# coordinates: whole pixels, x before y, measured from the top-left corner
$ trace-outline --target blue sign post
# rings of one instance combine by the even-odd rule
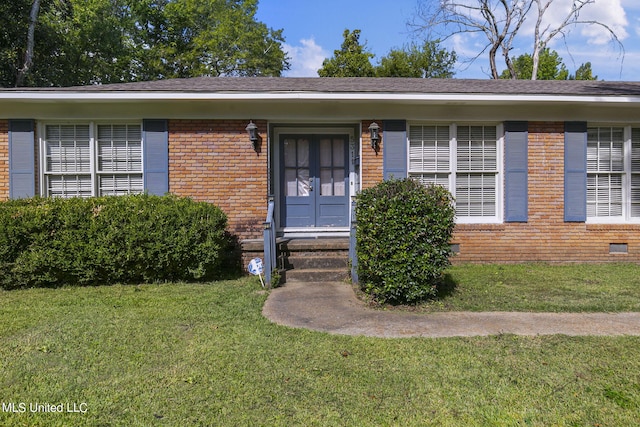
[[[248,266],[248,270],[251,274],[259,276],[262,287],[264,288],[265,286],[264,282],[261,275],[264,271],[264,267],[262,259],[258,258],[253,258],[250,262]]]

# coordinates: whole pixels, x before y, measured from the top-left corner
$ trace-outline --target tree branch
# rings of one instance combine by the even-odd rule
[[[27,36],[27,47],[25,53],[23,66],[18,71],[16,82],[16,87],[23,86],[27,75],[33,63],[35,39],[35,29],[37,22],[41,0],[33,0],[30,16],[29,26]]]

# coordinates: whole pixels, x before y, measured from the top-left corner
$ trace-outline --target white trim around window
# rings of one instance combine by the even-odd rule
[[[410,123],[408,135],[408,175],[426,184],[431,183],[442,185],[450,191],[456,200],[456,223],[501,223],[503,219],[503,156],[504,132],[502,124],[477,123]]]
[[[587,223],[640,223],[640,126],[623,125],[589,124],[587,131]]]
[[[47,197],[86,197],[112,195],[139,194],[143,192],[143,157],[142,124],[138,122],[46,122],[40,124],[38,128],[40,153],[40,195]]]

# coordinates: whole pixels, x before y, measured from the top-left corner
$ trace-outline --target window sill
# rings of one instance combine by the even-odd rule
[[[455,231],[459,232],[466,231],[502,231],[505,229],[505,225],[502,223],[498,224],[498,223],[491,224],[491,223],[478,224],[466,223],[459,223],[455,225]]]
[[[640,223],[634,223],[586,223],[586,231],[640,231]]]

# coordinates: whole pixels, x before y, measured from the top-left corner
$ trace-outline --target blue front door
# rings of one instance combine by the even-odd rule
[[[348,135],[308,135],[286,134],[280,136],[280,149],[282,209],[281,225],[285,227],[343,227],[348,225],[348,195],[349,191],[348,178]]]

